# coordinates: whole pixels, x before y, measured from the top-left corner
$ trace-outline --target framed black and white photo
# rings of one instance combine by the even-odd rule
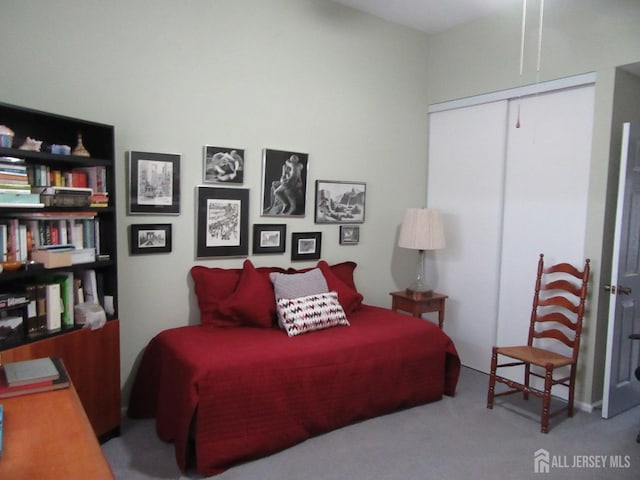
[[[359,226],[347,225],[340,225],[340,238],[339,243],[342,245],[354,245],[359,243]]]
[[[172,224],[132,224],[130,227],[130,250],[132,255],[141,254],[170,253],[172,248]]]
[[[292,248],[291,259],[292,261],[299,260],[316,260],[321,258],[321,246],[322,232],[305,232],[303,233],[292,233]]]
[[[131,151],[128,156],[128,214],[149,214],[176,215],[180,213],[180,154],[174,154],[156,153]]]
[[[304,217],[306,210],[306,200],[308,163],[308,154],[295,152],[269,149],[263,149],[261,216]]]
[[[357,223],[363,223],[365,216],[366,184],[359,182],[329,181],[324,180],[316,180],[316,186],[315,223],[322,224]]]
[[[244,181],[244,160],[245,154],[244,149],[221,147],[206,145],[204,146],[203,179],[203,183],[230,184],[241,185]]]
[[[197,217],[196,222],[196,258],[203,258],[225,256],[248,256],[248,224],[249,190],[245,189],[202,186],[196,186]]]
[[[286,224],[253,224],[253,253],[256,254],[279,253],[284,253],[285,249],[286,235]]]

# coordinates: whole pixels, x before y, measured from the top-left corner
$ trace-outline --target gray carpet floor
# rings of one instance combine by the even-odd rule
[[[640,426],[640,406],[607,420],[601,419],[599,410],[593,413],[578,412],[570,419],[563,415],[553,418],[549,434],[539,433],[539,416],[540,400],[533,397],[527,403],[518,395],[497,398],[493,411],[485,408],[488,375],[463,367],[456,396],[369,420],[318,436],[276,454],[236,466],[213,478],[217,480],[361,480],[554,479],[640,479],[640,444],[635,442]],[[196,472],[181,473],[175,464],[173,444],[167,444],[157,438],[153,420],[138,420],[124,419],[121,436],[103,444],[103,450],[118,480],[159,479],[202,479]],[[534,468],[534,455],[541,448],[549,453],[549,473],[537,473]]]

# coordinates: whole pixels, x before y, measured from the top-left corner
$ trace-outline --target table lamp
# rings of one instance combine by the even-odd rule
[[[440,213],[437,209],[429,208],[408,208],[404,215],[399,236],[398,247],[418,250],[420,254],[420,258],[415,281],[406,289],[406,293],[416,298],[427,297],[433,295],[433,290],[429,289],[423,281],[424,257],[425,250],[434,250],[444,248],[445,244],[443,228]]]

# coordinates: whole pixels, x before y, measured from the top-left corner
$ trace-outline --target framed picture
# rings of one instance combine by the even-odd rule
[[[220,147],[205,145],[204,150],[203,173],[203,183],[235,184],[240,185],[244,183],[244,158],[245,154],[243,149]]]
[[[365,215],[366,184],[358,182],[328,181],[323,180],[316,180],[316,187],[315,223],[321,224],[336,223],[363,223]]]
[[[359,226],[345,225],[340,225],[340,238],[339,243],[342,245],[353,245],[359,243]]]
[[[128,156],[128,214],[154,214],[171,215],[180,213],[180,154],[173,154],[155,153],[131,151]]]
[[[248,213],[249,189],[213,187],[207,186],[196,186],[196,195],[197,214],[196,223],[196,258],[201,258],[225,256],[248,256]]]
[[[292,250],[291,259],[292,261],[299,260],[316,260],[321,258],[321,246],[322,232],[306,232],[304,233],[292,233]]]
[[[141,254],[170,253],[172,248],[172,224],[132,224],[130,227],[130,250],[132,255]]]
[[[306,201],[308,162],[308,154],[286,151],[263,149],[261,216],[305,217]]]
[[[284,253],[285,249],[286,235],[286,224],[253,224],[253,254],[278,253]]]

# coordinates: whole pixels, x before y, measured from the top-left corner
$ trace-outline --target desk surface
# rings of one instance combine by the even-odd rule
[[[113,474],[106,460],[73,386],[61,390],[0,399],[4,409],[3,432],[3,454],[0,458],[0,479],[11,479],[11,478],[68,480],[73,479],[91,480],[113,479]]]

